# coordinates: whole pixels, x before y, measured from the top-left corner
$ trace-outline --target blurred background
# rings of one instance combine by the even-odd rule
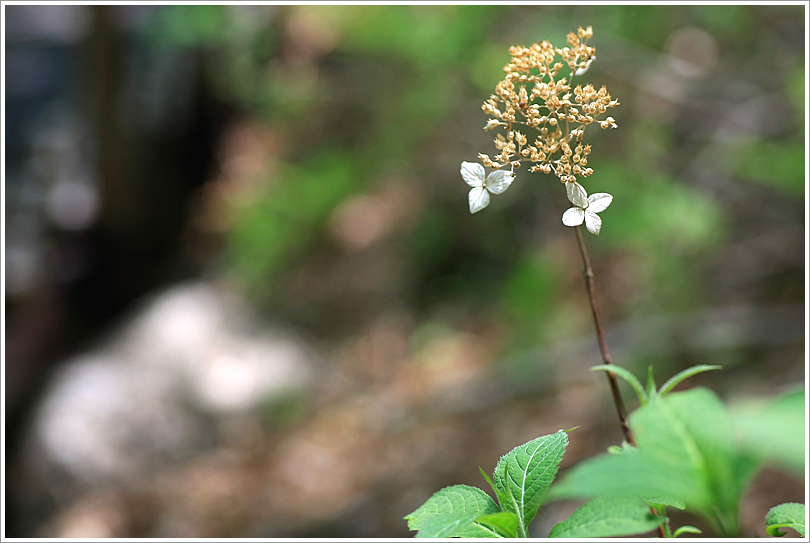
[[[510,46],[548,40],[562,47],[567,33],[592,24],[598,59],[581,81],[606,87],[622,105],[612,111],[620,129],[586,131],[594,173],[585,189],[614,194],[600,237],[586,235],[613,360],[642,376],[652,363],[659,383],[693,364],[722,364],[725,369],[700,375],[681,386],[708,386],[729,403],[770,398],[805,381],[805,6],[306,6],[103,6],[5,5],[5,298],[6,536],[17,537],[410,537],[404,517],[442,486],[461,483],[485,487],[477,466],[490,473],[501,454],[531,438],[576,426],[562,469],[622,441],[604,377],[587,369],[600,362],[574,232],[559,221],[569,203],[554,176],[525,173],[484,211],[471,217],[459,163],[495,151],[481,106],[503,74]],[[743,505],[744,536],[764,536],[763,515],[778,502],[804,501],[804,477],[772,465],[752,483]],[[531,529],[540,538],[578,505],[561,502],[544,507]],[[623,388],[629,408],[638,406],[630,390]]]

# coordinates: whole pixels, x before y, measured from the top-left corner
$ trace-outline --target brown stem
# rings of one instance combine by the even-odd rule
[[[584,265],[584,275],[595,324],[599,346],[604,364],[613,366],[603,329],[597,303],[594,284],[594,275],[579,225],[575,229]],[[627,422],[627,413],[618,386],[616,375],[612,372],[606,372],[609,384],[613,397],[622,430],[626,441],[633,446],[636,446],[633,434]],[[657,530],[660,538],[666,538],[666,532],[663,525],[659,525]],[[658,516],[658,512],[650,506],[651,513]]]
[[[596,328],[598,343],[604,364],[613,365],[602,326],[596,298],[594,283],[594,276],[579,225],[575,229],[584,265],[584,275]],[[636,446],[633,434],[627,422],[627,412],[622,399],[615,374],[611,371],[606,373],[625,440],[631,445]]]

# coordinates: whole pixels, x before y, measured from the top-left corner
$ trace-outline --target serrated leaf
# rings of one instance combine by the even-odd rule
[[[501,512],[482,516],[475,519],[477,524],[490,528],[497,532],[501,537],[510,538],[516,538],[519,522],[518,516],[510,512]]]
[[[664,383],[658,393],[659,396],[664,397],[676,386],[685,379],[703,372],[722,369],[722,366],[716,365],[696,365],[680,372]]]
[[[425,524],[432,518],[441,516],[445,518],[441,521],[430,522],[431,532],[441,530],[443,523],[448,524],[460,519],[469,518],[471,523],[477,517],[499,512],[500,509],[491,497],[482,490],[475,487],[464,485],[457,485],[444,488],[435,493],[419,508],[405,517],[408,522],[409,529],[422,532]],[[453,535],[459,537],[495,537],[490,530],[473,523],[465,526],[457,525],[454,529]],[[434,537],[447,537],[445,536],[430,536]]]
[[[805,522],[805,505],[797,503],[784,503],[774,507],[767,513],[765,521],[767,534],[771,536],[778,537],[784,536],[787,532],[781,532],[780,528],[788,527],[797,531],[801,537],[805,537],[806,533]]]
[[[415,537],[418,538],[442,538],[454,536],[459,537],[464,537],[455,533],[469,526],[475,518],[474,516],[459,514],[445,514],[430,517],[423,522]]]
[[[622,367],[611,364],[612,365],[598,365],[590,368],[591,371],[600,370],[611,372],[620,377],[630,384],[636,393],[642,406],[648,403],[648,398],[641,384],[632,372]]]
[[[529,524],[536,514],[558,470],[568,439],[565,430],[560,430],[554,434],[543,436],[515,448],[501,458],[495,468],[494,477],[495,486],[503,509],[516,514],[519,519],[518,535],[526,537]]]
[[[654,515],[642,500],[635,498],[626,498],[604,497],[587,502],[579,508],[567,519],[554,526],[549,534],[549,538],[593,538],[623,536],[645,533],[655,529],[666,521],[665,517]]]
[[[506,480],[509,461],[504,455],[499,461],[493,474],[495,478],[495,492],[502,510],[516,514],[521,508],[510,486],[506,484],[498,484],[499,477],[504,481]],[[527,529],[528,523],[524,523],[523,518],[519,516],[518,531],[521,537],[527,537],[528,531]],[[503,473],[499,475],[499,470]]]

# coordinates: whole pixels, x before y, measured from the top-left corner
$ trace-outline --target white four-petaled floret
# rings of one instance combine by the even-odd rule
[[[588,231],[597,236],[601,229],[602,219],[596,214],[603,211],[609,206],[613,199],[612,195],[605,193],[596,193],[588,196],[584,188],[576,182],[571,183],[566,183],[566,189],[569,201],[575,206],[565,211],[562,217],[562,221],[564,225],[573,227],[581,225],[584,222]]]
[[[485,177],[485,169],[481,164],[464,161],[461,165],[461,174],[465,182],[472,187],[469,193],[469,205],[471,213],[475,213],[486,207],[490,201],[489,193],[500,194],[506,190],[515,178],[514,172],[506,170],[495,170]]]

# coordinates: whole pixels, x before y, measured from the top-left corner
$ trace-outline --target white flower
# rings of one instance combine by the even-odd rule
[[[462,162],[461,168],[460,172],[465,182],[472,187],[469,193],[469,205],[471,213],[475,213],[486,207],[490,201],[489,192],[496,194],[501,194],[507,189],[516,176],[513,172],[505,170],[496,170],[492,172],[485,178],[485,169],[480,163]]]
[[[567,226],[580,226],[584,220],[587,230],[595,235],[599,234],[601,228],[602,220],[597,214],[607,208],[612,201],[613,197],[607,193],[596,193],[588,197],[584,188],[576,182],[572,183],[566,183],[566,188],[569,201],[575,206],[566,210],[562,217],[562,222]]]

